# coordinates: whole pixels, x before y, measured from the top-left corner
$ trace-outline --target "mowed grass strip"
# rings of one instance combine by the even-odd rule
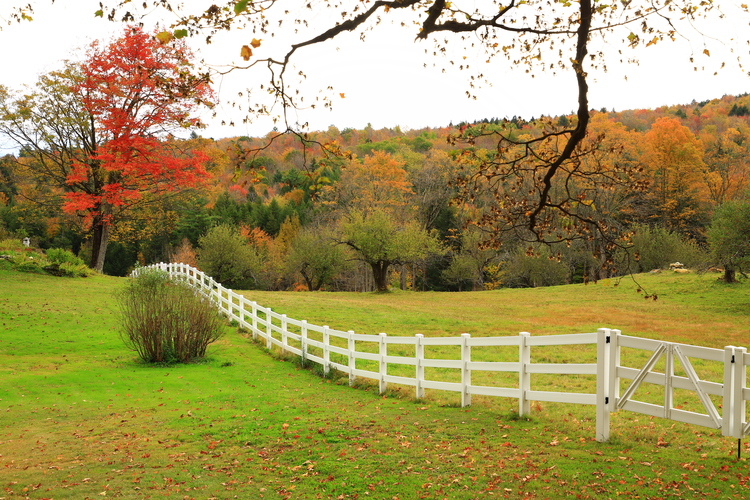
[[[611,443],[595,443],[594,407],[535,402],[530,420],[516,418],[516,400],[475,397],[473,406],[460,409],[451,397],[428,391],[426,400],[414,401],[411,388],[394,387],[384,398],[366,381],[353,390],[344,379],[325,380],[291,362],[284,362],[233,329],[210,349],[205,362],[181,366],[144,366],[119,341],[113,293],[125,280],[105,277],[67,279],[0,271],[0,498],[478,498],[488,496],[508,498],[614,498],[746,498],[750,467],[735,458],[737,443],[712,430],[624,412],[614,414]],[[645,302],[627,282],[539,289],[455,294],[422,293],[356,294],[247,292],[249,298],[295,318],[361,333],[448,335],[513,335],[528,330],[532,335],[592,331],[601,326],[619,328],[626,334],[718,347],[749,344],[747,284],[729,287],[716,282],[714,276],[661,276],[638,278],[660,300]],[[552,377],[544,382],[560,390],[577,391],[583,377]],[[540,353],[555,360],[559,352]]]

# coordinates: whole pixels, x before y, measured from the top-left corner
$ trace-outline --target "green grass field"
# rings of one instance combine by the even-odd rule
[[[410,388],[395,388],[382,397],[370,383],[349,389],[344,379],[323,379],[293,362],[280,360],[234,329],[210,348],[206,361],[184,366],[143,366],[119,339],[113,293],[125,280],[100,276],[81,279],[59,278],[0,270],[0,499],[171,498],[179,499],[318,498],[569,498],[746,498],[748,491],[750,448],[743,443],[743,459],[736,460],[737,442],[713,430],[625,412],[614,413],[610,443],[595,442],[594,407],[546,403],[534,404],[530,420],[517,418],[515,400],[475,397],[472,407],[459,408],[452,397],[428,392],[426,400],[414,401]],[[713,276],[663,274],[638,277],[640,285],[660,299],[646,302],[629,280],[539,289],[447,294],[399,292],[388,294],[246,292],[246,296],[291,317],[343,330],[394,335],[513,335],[526,330],[533,335],[595,331],[599,327],[620,328],[624,334],[721,348],[727,345],[750,346],[750,286],[745,282],[728,287]],[[581,380],[557,376],[543,382],[557,390],[577,390]],[[572,356],[576,353],[556,352],[548,356]]]

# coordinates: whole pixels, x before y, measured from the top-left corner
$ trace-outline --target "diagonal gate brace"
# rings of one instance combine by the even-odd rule
[[[617,409],[622,409],[626,402],[629,400],[648,374],[653,368],[661,356],[666,350],[666,344],[661,343],[637,375],[633,380],[630,385],[617,402]]]

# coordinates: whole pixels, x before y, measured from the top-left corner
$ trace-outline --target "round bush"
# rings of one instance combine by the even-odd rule
[[[153,269],[144,270],[115,296],[122,316],[122,321],[120,335],[127,347],[137,352],[142,361],[153,363],[189,362],[205,356],[207,346],[221,337],[225,330],[225,322],[218,312],[215,304],[184,282],[169,277],[168,273]]]

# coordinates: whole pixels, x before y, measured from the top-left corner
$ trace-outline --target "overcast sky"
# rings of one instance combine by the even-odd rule
[[[296,120],[309,123],[310,130],[326,130],[329,126],[363,128],[369,123],[375,128],[399,126],[403,129],[441,126],[484,118],[521,116],[525,118],[568,113],[577,107],[573,73],[538,74],[533,79],[521,69],[510,70],[500,58],[488,65],[470,53],[467,64],[489,76],[491,84],[474,91],[477,100],[467,98],[469,72],[454,71],[443,75],[439,68],[447,65],[446,59],[425,57],[424,50],[432,48],[428,42],[414,42],[415,32],[384,26],[372,33],[364,44],[354,34],[323,46],[308,47],[298,53],[297,65],[307,73],[304,90],[309,93],[308,103],[322,89],[332,85],[333,111],[321,109],[301,111]],[[619,110],[687,103],[750,91],[750,79],[733,61],[737,56],[727,51],[734,46],[747,53],[747,43],[729,40],[747,29],[747,18],[733,15],[718,25],[704,25],[707,37],[699,37],[695,32],[675,43],[665,42],[639,52],[625,54],[640,57],[640,65],[621,65],[610,61],[607,74],[591,71],[590,76],[590,108]],[[39,74],[58,68],[62,59],[78,59],[80,52],[75,52],[97,38],[106,39],[121,31],[121,26],[93,17],[99,2],[94,0],[57,0],[53,6],[47,1],[37,1],[33,22],[4,26],[0,34],[0,84],[14,88],[33,83]],[[240,71],[215,79],[215,87],[222,100],[217,117],[201,135],[216,138],[241,135],[262,136],[274,126],[269,120],[257,120],[249,124],[240,124],[243,115],[226,102],[248,87],[258,92],[264,74]],[[219,37],[208,48],[196,39],[190,43],[201,56],[214,63],[241,62],[238,50],[256,34],[235,31]],[[267,38],[255,52],[257,57],[266,57],[279,47]],[[608,47],[598,38],[591,41],[591,49],[603,48],[614,53],[619,47],[618,40],[611,40]],[[314,14],[309,22],[327,27],[332,23],[322,14]],[[689,61],[691,56],[708,70],[695,72]],[[713,71],[726,61],[728,66],[715,77]],[[206,2],[188,0],[184,3],[205,6]],[[155,15],[145,20],[152,25],[159,21]],[[220,125],[222,121],[237,123],[233,128]],[[0,15],[6,15],[8,7],[0,7]],[[711,58],[703,54],[704,48],[710,48]]]

